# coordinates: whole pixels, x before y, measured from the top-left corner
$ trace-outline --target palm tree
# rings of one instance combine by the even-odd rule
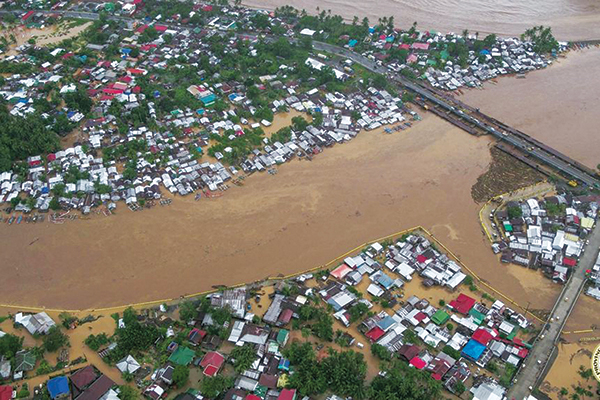
[[[464,29],[462,33],[463,38],[466,40],[469,33],[468,29]]]

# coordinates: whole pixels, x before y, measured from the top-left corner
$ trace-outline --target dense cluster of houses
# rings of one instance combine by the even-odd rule
[[[276,74],[260,76],[259,90],[274,89],[288,95],[268,103],[274,113],[284,109],[323,115],[323,124],[292,133],[290,140],[284,143],[266,139],[238,165],[226,166],[227,154],[234,151],[232,145],[214,153],[214,158],[203,155],[209,144],[209,134],[228,135],[233,142],[248,130],[271,125],[269,121],[257,117],[255,123],[237,115],[233,107],[256,113],[258,108],[247,96],[248,87],[241,81],[223,80],[214,75],[212,81],[187,87],[187,93],[195,98],[200,106],[156,110],[165,90],[174,88],[172,83],[158,82],[157,73],[171,65],[196,67],[199,78],[208,77],[200,65],[205,58],[210,65],[217,65],[222,61],[211,49],[210,40],[220,36],[227,52],[236,52],[237,36],[230,37],[224,34],[238,23],[252,28],[254,15],[261,14],[276,26],[284,27],[286,37],[296,36],[293,25],[272,13],[237,8],[223,9],[203,27],[188,25],[176,16],[162,16],[138,22],[128,21],[123,31],[106,31],[106,43],[86,46],[98,55],[97,64],[76,70],[78,84],[66,83],[63,77],[71,73],[70,61],[79,57],[85,62],[85,57],[56,46],[51,52],[54,62],[45,61],[30,75],[17,74],[6,78],[0,94],[10,105],[12,115],[25,116],[35,111],[35,100],[45,96],[43,89],[46,84],[58,85],[61,96],[75,92],[82,84],[94,102],[91,118],[86,119],[80,111],[66,107],[44,114],[49,123],[63,112],[70,123],[81,125],[83,139],[76,145],[53,154],[29,157],[27,174],[3,173],[0,177],[0,203],[28,197],[35,200],[18,204],[17,211],[49,211],[55,185],[64,185],[58,200],[62,209],[78,209],[87,214],[93,206],[103,205],[113,209],[120,199],[132,206],[161,198],[161,187],[174,194],[185,195],[198,191],[212,192],[226,189],[228,180],[235,180],[239,168],[246,173],[268,170],[295,157],[311,157],[326,147],[352,139],[362,129],[369,130],[396,123],[402,128],[409,126],[400,99],[383,90],[373,88],[348,94],[316,89],[301,91],[298,82],[286,77],[292,66],[281,65]],[[410,52],[406,64],[388,63],[390,69],[396,71],[406,68],[426,69],[424,76],[434,86],[448,89],[479,85],[481,81],[503,74],[544,67],[551,61],[531,51],[531,44],[514,39],[497,39],[492,48],[469,53],[468,67],[462,68],[450,61],[440,65],[429,55],[432,49],[439,50],[462,39],[457,35],[444,35],[434,32],[407,32],[395,29],[393,34],[379,34],[372,28],[366,38],[348,38],[347,47],[354,48],[359,40],[369,44],[365,55],[387,63],[388,53],[396,48]],[[97,154],[139,140],[145,143],[144,150],[136,149],[137,163],[127,176],[123,177],[125,156],[110,161]],[[120,104],[119,112],[130,114],[141,107],[152,123],[131,125],[125,135],[117,133],[114,103]],[[307,59],[304,63],[317,72],[329,65],[338,80],[347,80],[353,73],[350,60],[341,67],[328,61],[326,56],[318,54]],[[6,59],[11,62],[31,64],[33,59],[26,53],[32,45],[27,44],[20,47],[21,52]],[[144,93],[139,83],[140,78],[159,84],[152,93]],[[110,60],[104,55],[108,45],[117,45],[121,58]],[[257,57],[256,36],[242,35],[249,43],[249,54]],[[156,39],[142,44],[139,39],[150,26],[156,33]],[[194,7],[193,14],[213,13],[212,6],[199,4]],[[211,108],[220,100],[226,101],[231,109],[217,113]],[[79,172],[76,179],[65,180],[67,173],[74,168]],[[173,130],[182,130],[184,137],[174,140]],[[313,36],[315,32],[305,28],[299,36]],[[448,51],[441,50],[442,60],[448,59]]]
[[[450,52],[449,48],[457,43],[473,42],[477,39],[476,35],[467,35],[467,37],[452,33],[444,34],[435,31],[409,32],[396,28],[392,34],[381,34],[370,28],[370,35],[363,39],[369,46],[362,54],[385,65],[392,71],[397,72],[408,69],[429,82],[432,87],[447,90],[481,86],[484,81],[508,74],[519,74],[546,67],[553,62],[549,57],[535,52],[532,43],[524,42],[517,38],[496,38],[491,45],[478,51],[470,50],[461,64]],[[402,62],[390,57],[390,51],[405,51],[407,55],[406,60]],[[354,48],[358,42],[356,39],[349,39],[346,48]],[[567,47],[567,43],[560,43],[558,51],[564,51]]]
[[[393,243],[374,243],[358,255],[346,257],[336,269],[317,274],[306,274],[275,284],[268,307],[261,312],[249,306],[251,298],[261,295],[257,287],[243,287],[219,291],[207,297],[210,307],[199,307],[191,320],[176,323],[173,319],[175,307],[163,305],[158,308],[144,311],[137,317],[141,324],[154,324],[166,333],[148,353],[161,361],[149,363],[145,354],[128,355],[113,364],[121,373],[133,377],[146,398],[153,400],[163,399],[175,393],[186,400],[203,399],[196,388],[182,393],[175,383],[174,372],[180,366],[199,369],[206,379],[222,376],[232,377],[233,386],[223,395],[225,399],[261,398],[273,400],[298,398],[295,389],[284,389],[289,375],[294,373],[294,367],[284,355],[284,349],[301,315],[303,306],[315,307],[317,297],[327,304],[333,317],[346,327],[356,324],[356,331],[338,331],[336,340],[343,339],[346,346],[365,352],[365,343],[382,346],[393,356],[404,360],[413,367],[425,371],[452,393],[463,390],[468,386],[478,399],[492,399],[483,395],[489,391],[503,393],[505,389],[479,368],[489,367],[490,363],[518,367],[527,356],[531,346],[519,339],[518,332],[530,326],[526,318],[499,301],[481,302],[459,291],[449,303],[436,304],[413,295],[405,299],[400,289],[417,274],[424,285],[439,285],[453,292],[465,278],[459,266],[439,251],[422,235],[410,234]],[[46,386],[52,399],[69,397],[86,400],[111,400],[117,398],[119,389],[112,380],[101,373],[93,366],[89,365],[75,372],[50,379]],[[33,335],[46,333],[55,323],[45,312],[35,314],[16,314],[15,323],[24,327]],[[247,370],[237,374],[227,365],[235,362],[230,355],[232,349],[249,345],[255,352],[255,359]],[[17,355],[15,372],[22,374],[35,369],[36,359],[32,352],[24,350]],[[109,343],[97,352],[104,359],[116,349],[117,343]],[[228,309],[226,321],[219,317],[216,310]],[[120,328],[126,327],[122,318],[116,322]],[[0,371],[4,371],[5,360],[1,360]],[[371,312],[356,312],[357,308],[363,308]]]
[[[216,66],[220,61],[206,41],[214,35],[225,35],[217,30],[168,26],[154,22],[137,25],[130,24],[129,35],[122,38],[114,32],[108,36],[107,43],[118,44],[122,59],[109,61],[102,57],[105,46],[92,45],[99,57],[97,64],[77,70],[78,84],[86,86],[86,93],[94,102],[91,118],[85,119],[81,112],[65,108],[45,114],[49,123],[63,112],[70,122],[81,126],[81,139],[73,146],[52,154],[33,156],[27,159],[27,173],[5,172],[0,175],[0,203],[29,198],[34,200],[15,204],[17,211],[49,211],[52,198],[56,196],[62,210],[76,209],[88,214],[94,206],[104,205],[112,210],[120,199],[131,205],[161,198],[163,188],[172,194],[185,195],[198,191],[212,192],[226,189],[228,180],[236,179],[238,168],[247,173],[266,170],[296,157],[310,157],[331,145],[351,140],[362,129],[368,130],[406,121],[400,99],[383,90],[373,88],[348,94],[317,89],[306,91],[299,90],[299,82],[286,79],[287,66],[282,65],[277,74],[260,77],[259,89],[273,88],[289,95],[269,103],[269,107],[275,113],[284,109],[323,115],[322,126],[308,126],[304,131],[292,132],[290,140],[284,143],[266,139],[238,165],[224,165],[227,153],[234,151],[231,146],[214,153],[214,158],[206,155],[210,134],[227,135],[232,142],[244,135],[248,130],[271,125],[269,121],[259,118],[254,123],[236,114],[235,108],[246,110],[253,116],[257,110],[253,102],[246,96],[247,86],[238,81],[221,81],[188,86],[186,92],[200,102],[201,108],[177,108],[161,113],[156,110],[163,95],[161,88],[145,94],[137,81],[142,78],[157,81],[156,72],[185,55],[187,65],[198,66],[201,57],[208,57],[209,63]],[[57,46],[49,55],[56,58],[55,64],[47,62],[29,76],[16,74],[7,78],[0,94],[11,104],[11,113],[22,116],[35,111],[35,100],[45,95],[43,86],[50,83],[58,86],[60,94],[73,93],[80,89],[73,83],[63,83],[63,75],[70,73],[65,61],[78,56]],[[120,104],[119,112],[130,114],[141,107],[153,122],[129,128],[125,135],[116,129],[115,103]],[[123,176],[132,152],[114,158],[100,156],[123,146],[134,149],[138,162]],[[137,43],[138,38],[150,25],[157,31],[158,39],[148,43]],[[30,63],[26,45],[22,52],[10,58],[11,62]],[[229,102],[230,111],[215,112],[212,108],[218,99]],[[238,39],[223,37],[223,44],[233,52]],[[306,63],[315,70],[325,64],[310,57]],[[255,39],[250,38],[250,53],[256,56]],[[183,136],[174,137],[174,130],[183,131]],[[202,78],[206,72],[198,68],[197,74]],[[339,79],[346,79],[348,74],[340,72]],[[134,49],[140,53],[135,58],[130,55]],[[144,146],[129,146],[133,143],[143,142]],[[411,124],[405,122],[400,128],[407,128]],[[166,89],[172,88],[172,84],[164,83]]]
[[[426,287],[437,285],[454,290],[466,277],[460,266],[446,255],[439,252],[429,240],[419,235],[410,235],[403,241],[399,241],[384,248],[378,243],[372,245],[368,251],[358,256],[346,258],[343,263],[331,272],[332,277],[342,280],[351,285],[357,285],[364,277],[368,276],[371,282],[367,290],[373,296],[381,297],[389,290],[396,287],[402,287],[405,281],[411,281],[415,272],[423,278],[423,283]],[[383,252],[385,259],[384,266],[373,259]],[[396,273],[399,277],[391,278],[386,272]]]
[[[410,281],[415,271],[421,276],[423,285],[438,284],[453,290],[466,278],[459,266],[435,250],[427,239],[413,234],[403,240],[385,247],[376,242],[367,251],[357,256],[346,258],[342,264],[331,272],[332,282],[327,283],[319,292],[325,301],[332,306],[335,312],[334,316],[346,326],[350,325],[351,313],[349,309],[358,303],[363,303],[372,308],[371,302],[356,295],[349,287],[356,285],[366,276],[370,283],[366,291],[375,298],[384,299],[392,310],[384,310],[362,321],[358,328],[369,342],[383,346],[393,354],[397,354],[416,368],[430,371],[435,379],[443,381],[447,389],[453,392],[458,381],[464,383],[471,374],[472,363],[483,368],[493,359],[516,366],[527,356],[529,346],[516,337],[518,331],[529,326],[527,319],[499,301],[487,306],[464,294],[460,294],[445,307],[437,308],[426,300],[411,296],[397,309],[398,300],[391,290],[402,287],[404,281]],[[409,330],[427,346],[421,346],[406,339]],[[461,357],[456,359],[440,350],[447,345]],[[385,255],[386,272],[381,264],[373,259],[380,255]],[[453,333],[448,324],[458,327]],[[281,298],[277,302],[284,303],[287,299]]]
[[[591,231],[596,221],[600,197],[593,195],[574,196],[569,193],[546,197],[540,200],[533,198],[520,202],[508,202],[505,208],[497,211],[491,217],[498,221],[499,227],[503,233],[503,240],[492,246],[496,253],[501,253],[501,262],[512,263],[535,269],[541,268],[544,273],[556,282],[563,283],[567,281],[570,272],[576,265],[586,243],[586,237]]]

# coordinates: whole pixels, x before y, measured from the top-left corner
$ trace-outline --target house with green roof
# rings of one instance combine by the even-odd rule
[[[187,347],[180,346],[174,351],[168,359],[171,362],[177,365],[186,366],[190,364],[195,356],[195,352]]]
[[[447,322],[450,318],[450,317],[447,312],[443,311],[445,310],[439,309],[431,318],[431,320],[437,325],[442,325]]]
[[[481,325],[485,319],[485,315],[482,313],[473,308],[469,311],[469,314],[477,325]]]
[[[288,340],[289,336],[289,331],[285,329],[281,329],[278,333],[276,338],[277,342],[280,346],[285,346]]]
[[[31,371],[34,369],[36,362],[36,356],[32,353],[25,350],[21,350],[16,354],[15,363],[15,372],[27,371]]]

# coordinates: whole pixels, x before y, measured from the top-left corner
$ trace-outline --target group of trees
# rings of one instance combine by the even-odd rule
[[[131,308],[127,308],[123,314],[123,319],[124,327],[116,329],[117,346],[109,355],[111,361],[117,361],[133,352],[147,350],[156,340],[159,336],[159,332],[155,325],[142,324],[138,321],[136,312]]]
[[[390,400],[399,399],[429,400],[440,396],[442,386],[426,372],[411,368],[404,362],[397,360],[391,361],[387,367],[385,376],[378,376],[367,386],[365,382],[366,372],[366,363],[361,354],[351,350],[340,352],[329,349],[329,356],[318,362],[315,353],[311,344],[306,342],[301,344],[294,342],[283,352],[295,368],[295,373],[291,375],[287,386],[298,389],[301,396],[309,396],[323,393],[328,390],[343,396],[351,396],[355,399]],[[373,353],[387,361],[392,360],[387,349],[375,347]]]
[[[0,338],[0,355],[5,357],[11,361],[15,356],[18,351],[21,350],[23,342],[23,338],[15,335],[10,334],[6,334]]]
[[[427,400],[434,399],[440,396],[442,387],[441,383],[431,378],[430,374],[424,371],[409,367],[404,361],[396,360],[387,368],[385,376],[380,375],[374,378],[366,392],[369,399],[374,400],[400,400],[404,399],[421,400]]]
[[[68,336],[63,332],[59,326],[54,326],[49,329],[47,334],[43,336],[43,348],[48,352],[55,352],[61,348],[67,346],[69,342]]]
[[[250,368],[253,363],[256,359],[256,352],[255,347],[249,344],[245,344],[244,346],[234,348],[229,356],[234,359],[234,368],[237,373],[241,373],[245,371]]]
[[[532,43],[534,51],[541,54],[549,53],[553,51],[558,49],[559,45],[552,33],[551,27],[545,27],[541,25],[526,30],[524,34],[521,35],[521,39],[528,41]]]
[[[56,151],[60,148],[59,144],[59,140],[56,134],[48,129],[43,120],[39,115],[35,114],[30,115],[25,118],[18,117],[11,115],[5,105],[0,105],[0,140],[0,171],[5,171],[10,170],[15,160],[22,160],[30,156],[49,153]]]
[[[308,327],[315,336],[323,340],[331,342],[334,338],[333,319],[329,313],[324,309],[307,304],[304,304],[299,311],[300,321],[305,323],[305,327]]]
[[[221,152],[224,156],[224,161],[231,165],[235,165],[241,161],[255,148],[261,145],[264,135],[264,131],[260,128],[254,129],[244,129],[244,134],[240,136],[236,136],[233,140],[228,137],[236,133],[232,130],[225,131],[222,135],[212,135],[209,137],[217,142],[208,149],[208,154],[213,157],[214,157],[217,152]],[[226,148],[230,148],[232,151],[225,151]]]
[[[366,375],[366,363],[362,355],[351,350],[340,352],[329,349],[329,356],[318,362],[311,344],[306,342],[302,344],[294,342],[284,351],[284,355],[288,358],[295,369],[295,373],[291,375],[288,383],[289,387],[298,389],[301,396],[308,396],[323,393],[328,390],[343,396],[352,396],[357,399],[364,398],[365,394],[364,382]]]
[[[107,344],[108,344],[109,340],[108,336],[104,333],[101,333],[97,335],[92,334],[87,337],[84,342],[89,348],[95,351],[97,351],[103,346]]]

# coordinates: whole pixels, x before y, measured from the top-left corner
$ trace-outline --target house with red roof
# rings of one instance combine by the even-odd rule
[[[225,360],[223,355],[215,351],[211,351],[205,355],[200,363],[200,367],[204,368],[203,372],[206,376],[213,377],[217,374],[223,365]]]
[[[472,336],[472,339],[483,345],[487,347],[489,343],[493,338],[493,336],[490,332],[485,329],[481,328],[480,328],[476,330]]]
[[[448,305],[454,310],[459,313],[466,315],[475,304],[475,299],[461,293],[456,299],[451,301]]]
[[[340,266],[331,271],[330,275],[337,279],[341,280],[342,279],[349,273],[353,271],[349,266],[345,264],[341,264]]]
[[[411,47],[413,48],[411,49],[427,51],[429,48],[429,43],[413,43]]]
[[[29,11],[24,15],[21,17],[23,23],[24,23],[30,18],[34,15],[35,12],[33,11]]]
[[[296,389],[283,389],[277,398],[277,400],[295,400],[297,394]]]
[[[12,394],[13,390],[11,386],[5,385],[4,386],[0,386],[0,400],[11,400],[12,398]]]
[[[409,364],[414,367],[420,370],[426,367],[427,363],[419,357],[417,355],[410,360]]]
[[[375,326],[367,332],[366,331],[365,335],[371,342],[375,342],[381,338],[385,333],[385,331],[378,326]]]
[[[564,257],[563,260],[563,265],[570,267],[572,267],[576,266],[577,262],[577,260],[573,258],[568,257]]]

